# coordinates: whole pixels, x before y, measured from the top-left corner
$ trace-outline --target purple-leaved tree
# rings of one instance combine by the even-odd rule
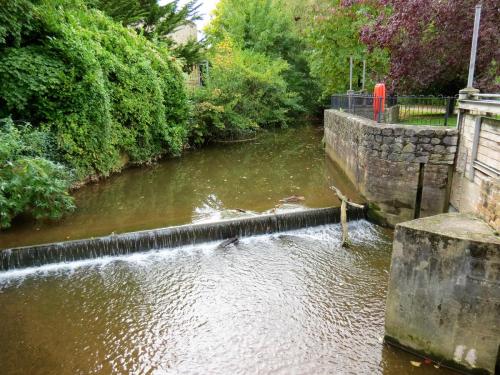
[[[379,48],[387,49],[390,54],[390,63],[388,81],[390,89],[403,93],[430,93],[455,94],[466,85],[474,18],[474,7],[481,0],[378,0],[377,4],[381,6],[379,15],[363,28],[360,39],[372,49]],[[482,0],[482,11],[474,87],[490,92],[498,92],[500,88],[500,2],[496,0]],[[374,0],[346,0],[343,5],[348,6],[356,2],[374,2]]]

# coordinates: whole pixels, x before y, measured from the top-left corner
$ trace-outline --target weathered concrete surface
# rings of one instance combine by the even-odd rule
[[[437,215],[396,225],[385,319],[386,341],[402,346],[468,372],[494,374],[500,343],[500,239],[486,223],[470,214],[453,213]]]
[[[413,219],[417,210],[417,194],[419,182],[419,175],[422,170],[423,175],[421,179],[423,183],[420,209],[417,216],[424,217],[444,212],[448,209],[450,177],[458,140],[456,129],[438,127],[383,124],[378,124],[374,121],[336,110],[325,110],[324,119],[326,152],[332,160],[336,162],[358,189],[372,205],[371,213],[375,215],[374,219],[382,224],[394,225],[400,222]]]

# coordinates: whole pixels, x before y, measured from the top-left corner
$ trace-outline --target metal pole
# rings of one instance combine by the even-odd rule
[[[383,98],[381,96],[379,99],[379,110],[377,118],[377,122],[380,123],[381,123],[382,117],[381,119],[382,113],[382,102]]]
[[[363,59],[363,66],[362,83],[362,91],[364,91],[365,87],[366,68],[366,59]]]
[[[352,91],[352,87],[353,71],[353,58],[354,57],[350,56],[350,61],[349,78],[350,81],[349,86],[349,90]]]
[[[467,86],[469,88],[473,88],[473,83],[475,67],[475,63],[477,51],[477,43],[479,31],[481,11],[482,5],[478,4],[475,8],[475,14],[474,25],[471,50],[469,70]]]
[[[445,113],[444,126],[447,126],[448,120],[450,113],[451,102],[451,98],[448,97],[446,100],[445,109]]]

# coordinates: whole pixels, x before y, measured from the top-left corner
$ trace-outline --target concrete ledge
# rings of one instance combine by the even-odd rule
[[[190,245],[211,241],[222,240],[237,236],[242,237],[272,233],[340,222],[340,207],[335,207],[321,208],[237,218],[207,223],[190,224],[113,235],[100,237],[0,250],[0,271],[30,267],[35,267],[51,263],[66,262],[99,257],[124,255],[158,249]],[[366,215],[366,208],[349,207],[347,214],[349,220],[363,219]]]
[[[387,341],[434,359],[468,373],[494,374],[500,345],[500,239],[486,223],[472,215],[455,213],[438,215],[403,223],[396,226],[386,310],[385,324]]]

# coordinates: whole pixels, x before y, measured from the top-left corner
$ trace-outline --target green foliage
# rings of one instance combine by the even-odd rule
[[[179,67],[167,50],[158,46],[108,18],[99,11],[87,8],[81,0],[42,0],[35,3],[25,0],[11,0],[9,9],[0,8],[0,19],[9,19],[0,40],[0,116],[12,115],[13,119],[29,119],[35,126],[50,132],[54,135],[60,160],[75,169],[79,178],[94,174],[106,175],[122,167],[121,160],[124,154],[134,163],[147,162],[166,153],[179,154],[186,138],[187,104],[183,77]],[[26,13],[9,15],[10,9],[24,9]]]
[[[302,14],[300,22],[303,35],[309,46],[307,55],[312,74],[322,86],[323,97],[328,97],[334,93],[345,92],[349,89],[349,59],[351,55],[354,59],[353,90],[361,89],[362,67],[362,60],[366,59],[367,70],[365,87],[370,91],[376,82],[382,78],[387,70],[388,62],[388,57],[385,51],[378,49],[369,52],[367,47],[361,40],[361,30],[372,16],[378,14],[378,7],[376,2],[360,2],[352,1],[352,5],[343,5],[346,1],[316,0],[315,5],[309,8],[306,13]]]
[[[37,219],[46,218],[56,219],[74,208],[73,199],[69,196],[68,191],[71,181],[71,175],[63,165],[53,162],[44,157],[53,153],[53,140],[50,134],[42,131],[33,130],[29,124],[24,124],[20,126],[15,126],[10,118],[0,120],[0,228],[9,227],[13,218],[22,213],[28,213]]]
[[[291,114],[301,110],[296,93],[289,91],[283,74],[289,67],[285,61],[280,59],[273,59],[263,54],[248,50],[241,49],[228,38],[215,46],[212,51],[210,77],[205,87],[196,91],[193,98],[195,103],[193,121],[191,131],[191,137],[194,143],[199,144],[210,138],[237,138],[252,132],[261,127],[284,127],[291,119]]]
[[[319,88],[316,80],[311,77],[309,65],[306,56],[307,47],[296,26],[296,21],[288,1],[276,0],[258,0],[245,2],[237,0],[220,0],[217,6],[214,19],[207,28],[207,36],[209,43],[216,45],[229,36],[238,48],[263,54],[271,59],[287,61],[288,66],[281,74],[287,83],[289,91],[295,92],[298,101],[303,109],[310,113],[317,111],[318,107]]]
[[[204,57],[203,53],[205,46],[203,41],[198,41],[194,39],[185,44],[177,45],[173,40],[171,35],[176,29],[190,24],[200,18],[198,11],[199,5],[197,0],[191,0],[181,6],[178,0],[174,0],[162,5],[156,0],[88,0],[89,5],[100,10],[125,26],[136,30],[138,34],[145,36],[149,40],[156,41],[164,47],[170,49],[172,54],[183,62],[183,70],[190,73],[192,66],[202,61]]]

